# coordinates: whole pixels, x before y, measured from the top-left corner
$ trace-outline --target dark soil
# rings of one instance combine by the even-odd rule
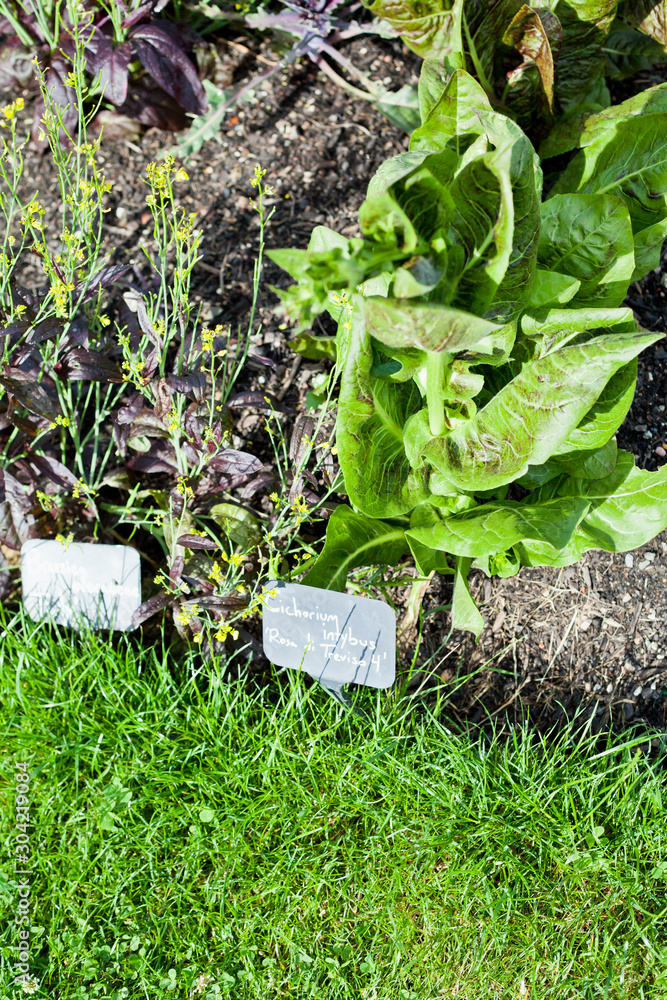
[[[478,645],[461,633],[450,636],[447,612],[426,616],[418,662],[424,668],[411,681],[427,690],[444,683],[459,717],[478,723],[490,715],[501,720],[529,716],[541,728],[548,728],[580,711],[592,716],[595,728],[645,722],[664,730],[667,710],[667,533],[629,556],[594,552],[569,569],[524,569],[516,578],[491,580],[474,573],[470,584],[487,623]],[[258,162],[266,169],[274,212],[267,235],[268,247],[304,247],[314,226],[321,223],[349,236],[358,235],[357,213],[371,175],[386,158],[407,148],[407,138],[371,107],[341,91],[305,62],[267,84],[227,122],[217,142],[210,142],[186,164],[190,179],[182,188],[182,203],[201,217],[203,259],[197,267],[194,294],[208,322],[237,325],[247,316],[258,244],[257,218],[248,201],[253,192],[249,181]],[[104,169],[113,184],[111,211],[106,218],[107,241],[115,263],[132,261],[145,273],[140,243],[150,246],[151,231],[141,176],[146,164],[174,139],[151,129],[139,138],[104,141]],[[260,303],[258,348],[277,363],[277,371],[249,369],[238,389],[263,387],[284,394],[288,433],[319,363],[296,360],[287,346],[289,329],[274,312],[276,298],[267,286],[289,284],[287,277],[267,260]],[[667,446],[667,353],[664,342],[641,355],[636,399],[618,437],[619,446],[633,452],[639,467],[654,470],[664,463]],[[367,39],[348,45],[347,54],[371,75],[396,86],[415,81],[419,60],[406,59],[398,44]],[[658,270],[633,287],[628,300],[644,327],[667,330],[667,258]],[[247,410],[236,420],[237,444],[265,450],[259,415]],[[42,193],[51,179],[49,163],[28,152],[25,166]],[[450,580],[435,578],[425,596],[424,611],[449,602]],[[417,634],[409,627],[403,635],[404,663],[410,664]]]

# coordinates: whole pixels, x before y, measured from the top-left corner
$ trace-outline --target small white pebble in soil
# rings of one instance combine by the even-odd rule
[[[657,446],[655,450],[656,454],[660,457],[667,457],[667,451],[661,446]]]
[[[633,697],[638,697],[641,693],[642,689],[640,684],[633,691]]]
[[[628,552],[625,556],[625,563],[626,567],[631,568],[633,567],[634,563],[634,558],[632,554]]]
[[[654,562],[657,553],[650,551],[644,553],[644,559],[651,563]]]
[[[594,685],[593,690],[595,692],[597,692],[601,690],[601,685],[599,682]]]
[[[607,693],[611,693],[613,690],[613,685],[612,683],[608,683],[607,686],[606,691],[607,689]]]
[[[663,552],[667,553],[667,543],[663,541],[661,541],[661,545]]]
[[[626,592],[622,597],[622,601],[623,603],[627,603],[631,600],[631,596],[630,594]]]
[[[642,571],[646,569],[650,564],[648,560],[644,559],[638,565],[638,569]]]

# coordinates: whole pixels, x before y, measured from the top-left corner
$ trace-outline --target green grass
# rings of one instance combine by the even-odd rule
[[[217,673],[150,648],[141,655],[129,643],[107,644],[102,637],[79,640],[46,628],[36,630],[0,619],[1,746],[5,748],[1,811],[6,863],[0,884],[4,912],[10,917],[16,904],[12,873],[13,755],[32,758],[31,840],[37,872],[32,878],[34,972],[48,997],[190,997],[197,978],[210,973],[207,997],[399,1000],[518,998],[667,998],[667,850],[665,757],[649,760],[629,737],[605,743],[575,742],[567,732],[549,745],[519,727],[507,738],[451,732],[442,709],[413,708],[390,693],[362,692],[358,697],[373,720],[365,725],[296,675],[227,682]],[[2,940],[2,997],[20,996],[10,975],[14,927],[7,923]]]

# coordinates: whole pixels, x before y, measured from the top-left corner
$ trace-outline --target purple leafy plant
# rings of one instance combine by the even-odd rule
[[[66,15],[60,19],[55,8],[50,17],[41,9],[39,18],[29,3],[12,5],[5,0],[0,0],[0,80],[6,86],[28,86],[38,90],[41,74],[53,102],[62,108],[62,126],[70,137],[76,128],[78,116],[67,81],[77,61],[77,47],[85,52],[86,72],[106,99],[122,114],[146,124],[176,130],[186,125],[185,113],[203,115],[208,107],[207,97],[189,53],[195,38],[191,31],[178,29],[172,22],[155,16],[166,6],[166,0],[152,0],[132,6],[122,0],[113,0],[108,13],[99,3],[86,4],[87,24],[74,24]],[[38,96],[33,125],[33,140],[42,151],[46,144],[43,126],[44,100]],[[138,77],[130,68],[138,60],[146,73]],[[33,74],[30,60],[37,57],[40,73]]]

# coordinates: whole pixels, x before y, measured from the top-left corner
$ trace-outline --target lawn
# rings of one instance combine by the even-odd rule
[[[426,706],[394,692],[359,692],[368,722],[344,713],[322,690],[290,672],[227,680],[215,664],[203,669],[196,652],[180,654],[123,639],[111,645],[102,635],[82,639],[46,626],[36,628],[4,613],[0,629],[3,764],[2,835],[6,850],[1,886],[4,913],[15,913],[17,891],[12,859],[14,759],[30,760],[31,971],[41,985],[36,995],[68,1000],[75,997],[190,997],[411,1000],[513,998],[651,998],[667,998],[667,851],[665,753],[638,731],[600,740],[571,728],[549,742],[531,734],[530,723],[506,732],[452,730],[445,698]],[[2,999],[23,995],[12,980],[16,930],[9,920],[2,935]]]

